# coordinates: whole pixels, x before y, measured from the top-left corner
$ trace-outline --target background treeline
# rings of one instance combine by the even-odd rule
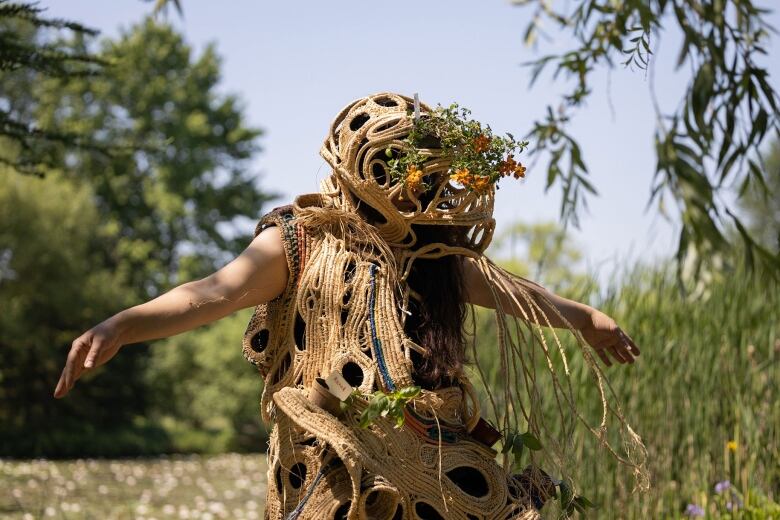
[[[52,393],[71,341],[87,329],[125,307],[145,301],[180,283],[208,274],[248,244],[250,226],[236,224],[257,219],[270,196],[259,189],[256,173],[248,169],[262,132],[247,125],[240,99],[219,91],[220,60],[211,46],[197,56],[174,28],[150,19],[98,44],[81,32],[71,36],[29,23],[25,18],[1,18],[3,36],[31,49],[56,48],[59,55],[94,55],[103,65],[99,71],[61,75],[30,67],[7,68],[0,77],[0,104],[5,120],[53,135],[79,135],[89,146],[49,139],[20,140],[0,133],[0,426],[0,455],[21,457],[142,454],[184,449],[211,450],[263,449],[255,409],[259,384],[250,365],[235,362],[246,314],[221,322],[213,332],[188,338],[176,353],[150,353],[147,345],[132,345],[110,364],[87,377],[65,401],[53,400]],[[36,157],[33,173],[18,167],[20,158]]]

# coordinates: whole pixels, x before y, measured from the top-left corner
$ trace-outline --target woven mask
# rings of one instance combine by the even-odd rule
[[[451,160],[434,147],[419,149],[426,159],[422,169],[425,181],[431,187],[422,193],[416,193],[391,178],[388,159],[402,154],[405,146],[403,142],[414,125],[413,100],[408,97],[392,93],[380,93],[356,100],[343,109],[334,120],[320,153],[333,169],[333,175],[323,182],[323,190],[340,209],[352,211],[359,209],[370,218],[382,237],[393,247],[413,247],[417,240],[411,224],[455,226],[458,231],[452,243],[436,245],[426,256],[439,256],[468,250],[481,254],[490,243],[496,223],[492,217],[495,188],[481,194],[453,184],[449,177]],[[428,106],[420,104],[420,118],[431,112]],[[407,201],[400,209],[393,201],[401,198]]]

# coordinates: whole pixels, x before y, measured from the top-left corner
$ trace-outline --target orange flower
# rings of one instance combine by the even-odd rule
[[[518,163],[516,167],[514,169],[514,177],[515,179],[524,178],[525,176],[526,171],[526,167],[521,164]]]
[[[473,145],[476,152],[479,153],[486,151],[488,148],[490,143],[490,139],[483,134],[479,134],[474,140]]]
[[[514,159],[511,153],[504,162],[503,160],[499,165],[499,172],[502,177],[508,175],[514,171],[517,167],[517,163]]]
[[[485,176],[479,176],[474,179],[473,184],[473,190],[479,193],[483,193],[489,190],[491,185],[490,178]]]
[[[407,167],[406,178],[406,186],[413,191],[417,191],[422,187],[422,183],[423,173],[416,165],[412,164]]]
[[[450,175],[450,179],[466,187],[470,186],[473,181],[473,176],[466,167],[461,169],[457,170],[452,174]]]

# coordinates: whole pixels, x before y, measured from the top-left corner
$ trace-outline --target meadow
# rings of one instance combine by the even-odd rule
[[[224,454],[208,456],[183,455],[144,459],[80,459],[68,461],[33,460],[25,461],[0,461],[0,517],[9,519],[98,519],[103,520],[172,518],[212,520],[224,518],[249,520],[263,518],[266,469],[265,454]]]

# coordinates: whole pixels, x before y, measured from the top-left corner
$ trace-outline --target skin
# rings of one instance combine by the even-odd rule
[[[280,233],[276,227],[270,227],[259,234],[241,254],[224,267],[205,278],[183,284],[143,304],[132,307],[118,313],[85,332],[73,341],[63,370],[54,392],[54,397],[62,398],[71,390],[78,379],[111,359],[126,345],[172,336],[212,322],[241,309],[268,302],[282,293],[287,285],[289,273]],[[630,338],[624,334],[609,316],[586,305],[557,296],[536,284],[530,283],[531,294],[549,317],[553,327],[565,326],[551,305],[570,323],[581,332],[586,341],[592,346],[605,364],[609,366],[614,361],[621,363],[632,363],[640,351]],[[463,259],[467,302],[491,308],[494,304],[491,290],[471,259]],[[510,301],[501,301],[502,309],[520,317],[527,309]]]

